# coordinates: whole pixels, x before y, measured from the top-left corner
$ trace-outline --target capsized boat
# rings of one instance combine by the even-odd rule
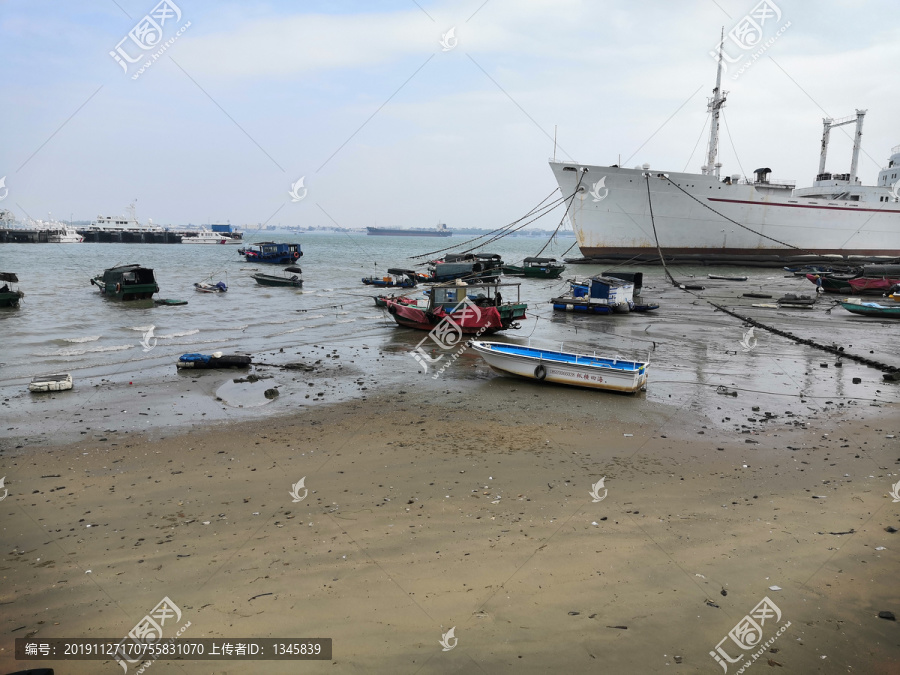
[[[238,253],[244,256],[248,262],[287,265],[295,262],[303,255],[300,244],[279,243],[271,242],[262,242],[258,244],[252,245],[238,249]]]
[[[128,301],[143,299],[150,299],[159,289],[152,269],[135,264],[111,267],[92,279],[90,283],[99,287],[101,293],[118,300]]]
[[[174,299],[168,298],[164,299],[158,298],[154,300],[154,304],[162,306],[178,306],[187,305],[188,301],[180,299]]]
[[[616,356],[609,357],[562,351],[549,350],[496,342],[472,341],[472,347],[488,364],[492,369],[502,374],[510,374],[540,381],[621,392],[635,393],[646,386],[650,362],[623,360]]]
[[[882,303],[865,301],[860,298],[847,298],[839,304],[846,310],[852,313],[860,315],[881,318],[900,319],[900,303],[896,303],[886,302]]]
[[[525,319],[527,304],[520,301],[520,283],[474,283],[466,284],[459,282],[434,286],[426,290],[427,304],[423,307],[404,303],[394,299],[385,299],[388,311],[398,325],[428,331],[447,321],[448,330],[469,334],[481,334],[519,328],[518,320]],[[505,302],[500,289],[515,289],[517,298],[515,302]]]
[[[256,273],[251,275],[259,285],[270,286],[293,287],[302,287],[303,281],[301,277],[302,271],[300,267],[292,265],[284,268],[282,276],[273,275],[262,273]]]
[[[411,288],[417,286],[417,271],[395,268],[388,268],[386,276],[380,277],[370,277],[362,278],[362,284],[371,285],[378,287],[388,287]]]
[[[228,288],[226,284],[220,281],[219,283],[213,284],[202,282],[194,283],[195,290],[199,292],[210,293],[222,293],[227,292]]]
[[[245,368],[250,366],[252,362],[251,356],[237,355],[227,355],[220,352],[215,352],[210,355],[197,353],[183,354],[176,363],[177,368],[182,369],[207,369],[230,368]]]
[[[17,307],[20,300],[25,294],[17,288],[14,284],[18,284],[18,279],[16,273],[0,272],[0,283],[3,283],[0,287],[0,307]]]
[[[527,278],[543,278],[552,279],[559,278],[566,269],[565,264],[558,262],[555,258],[535,257],[526,257],[523,261],[523,266],[518,266],[505,264],[503,267],[503,274],[511,276],[523,276]]]
[[[70,373],[57,373],[59,374],[42,375],[33,377],[29,385],[29,391],[37,393],[60,391],[69,390],[73,388],[73,380]]]

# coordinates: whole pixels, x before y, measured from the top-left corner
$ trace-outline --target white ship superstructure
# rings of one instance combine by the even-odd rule
[[[188,234],[182,236],[181,243],[184,244],[239,244],[243,242],[228,235],[204,229],[201,229],[196,235]]]
[[[712,261],[771,260],[813,255],[826,256],[900,257],[900,145],[893,148],[887,166],[881,170],[875,186],[861,185],[857,170],[865,109],[842,120],[825,119],[818,175],[811,187],[797,189],[794,182],[770,179],[770,168],[756,169],[753,180],[736,175],[720,178],[721,163],[717,162],[718,116],[726,95],[720,91],[721,60],[718,80],[708,107],[712,116],[708,155],[700,173],[662,172],[645,164],[633,169],[550,160],[550,164],[563,195],[574,195],[568,213],[583,255],[590,258],[656,260],[662,254]],[[856,123],[851,167],[849,173],[828,173],[825,168],[831,128]]]

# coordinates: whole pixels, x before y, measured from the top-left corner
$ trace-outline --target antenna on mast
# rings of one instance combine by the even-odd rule
[[[718,63],[716,85],[713,91],[713,97],[708,100],[708,109],[711,115],[710,134],[706,165],[700,169],[704,175],[714,175],[719,178],[721,165],[717,161],[720,109],[724,106],[727,92],[721,91],[721,82],[723,66],[724,27],[722,27],[718,53]]]

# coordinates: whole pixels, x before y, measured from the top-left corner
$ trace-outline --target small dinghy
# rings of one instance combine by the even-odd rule
[[[177,368],[184,369],[208,369],[231,368],[246,368],[250,366],[252,361],[251,357],[240,355],[226,355],[221,352],[214,352],[212,355],[206,355],[197,353],[185,354],[181,356],[176,364]]]
[[[494,371],[547,382],[614,391],[635,393],[647,385],[649,362],[639,362],[610,357],[540,349],[504,343],[473,341],[471,346],[488,364]]]
[[[195,290],[199,292],[210,293],[222,293],[227,292],[228,288],[226,284],[221,281],[215,284],[211,284],[204,282],[194,283]]]
[[[29,385],[29,391],[37,393],[63,391],[73,389],[73,379],[69,373],[60,373],[58,374],[43,375],[34,377]]]
[[[854,314],[880,318],[900,319],[900,303],[881,303],[866,301],[861,298],[847,298],[840,302],[841,306],[846,310]]]

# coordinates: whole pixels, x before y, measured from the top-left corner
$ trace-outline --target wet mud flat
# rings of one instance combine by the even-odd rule
[[[773,607],[761,627],[764,641],[777,637],[752,667],[763,672],[769,659],[793,672],[894,672],[899,646],[896,622],[877,617],[880,611],[900,612],[900,595],[894,582],[900,538],[900,513],[889,492],[900,479],[898,405],[835,404],[761,420],[753,400],[727,397],[730,406],[709,419],[690,397],[673,404],[559,387],[552,398],[537,383],[484,377],[426,403],[413,391],[313,407],[274,426],[267,419],[205,426],[154,441],[127,433],[3,458],[9,496],[0,503],[6,535],[0,627],[0,668],[63,666],[68,673],[119,672],[115,662],[13,662],[14,637],[122,637],[166,596],[191,624],[182,637],[332,637],[334,662],[301,664],[312,672],[590,672],[602,661],[610,672],[718,672],[721,668],[708,653],[719,645],[733,659],[743,653],[727,635],[766,598]],[[297,663],[157,662],[159,672],[296,672]]]

